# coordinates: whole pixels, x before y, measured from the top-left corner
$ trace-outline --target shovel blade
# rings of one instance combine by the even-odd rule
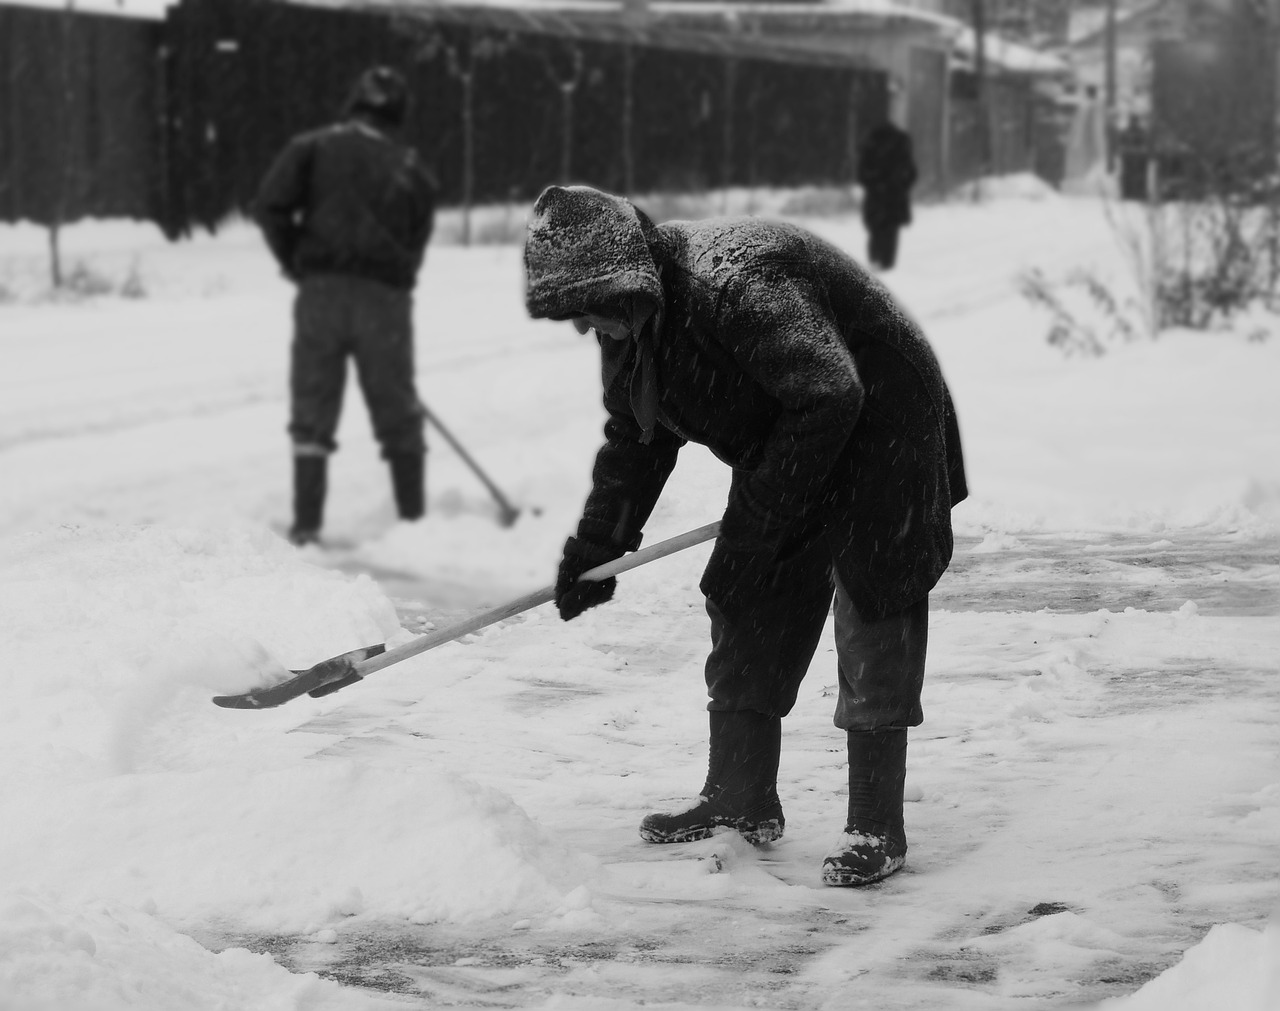
[[[304,694],[321,697],[360,680],[363,676],[356,667],[359,662],[385,652],[385,643],[359,648],[326,660],[306,670],[289,672],[292,676],[276,684],[233,695],[215,696],[212,700],[214,704],[224,708],[241,709],[262,709],[275,707]]]

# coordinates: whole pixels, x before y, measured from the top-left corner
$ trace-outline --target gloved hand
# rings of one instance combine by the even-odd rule
[[[583,572],[621,556],[624,552],[615,546],[603,544],[571,536],[566,542],[555,585],[555,603],[562,620],[571,620],[590,608],[606,602],[613,597],[616,587],[616,577],[601,580],[578,580]]]

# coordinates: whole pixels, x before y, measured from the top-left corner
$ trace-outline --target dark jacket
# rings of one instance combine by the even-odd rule
[[[397,142],[363,118],[355,117],[345,122],[300,135],[288,144],[265,175],[254,204],[254,215],[285,274],[296,281],[321,274],[341,274],[379,281],[398,289],[413,289],[433,227],[435,185],[413,150]]]
[[[779,556],[798,538],[826,536],[841,577],[861,613],[875,616],[899,610],[927,595],[947,566],[953,550],[949,510],[967,494],[955,412],[935,357],[918,328],[895,306],[886,289],[839,249],[795,226],[748,218],[651,225],[625,201],[584,188],[550,188],[537,203],[526,248],[530,314],[560,319],[589,308],[642,273],[660,286],[660,304],[636,341],[601,340],[608,418],[578,536],[633,547],[686,440],[705,445],[736,472],[720,535],[730,546]],[[602,232],[597,223],[605,215],[615,233],[630,219],[649,262],[626,264],[599,254],[600,273],[583,289],[584,252]],[[657,418],[651,434],[641,422],[651,412]]]
[[[864,223],[870,228],[902,226],[911,222],[910,191],[918,177],[910,135],[887,120],[871,130],[860,149],[857,176],[864,190],[862,211]]]

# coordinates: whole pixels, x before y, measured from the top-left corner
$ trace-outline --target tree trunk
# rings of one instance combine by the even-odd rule
[[[980,180],[992,172],[993,151],[986,51],[986,19],[985,0],[971,0],[972,28],[975,40],[974,61],[975,92],[979,158],[979,183],[975,188],[975,197],[980,197],[981,189]]]

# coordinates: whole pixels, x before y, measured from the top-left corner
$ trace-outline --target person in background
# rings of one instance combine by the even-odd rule
[[[746,217],[656,225],[626,199],[580,185],[545,189],[533,207],[525,243],[526,307],[531,317],[571,321],[580,333],[594,332],[601,348],[606,423],[582,517],[564,547],[555,585],[555,604],[565,621],[612,598],[617,580],[578,581],[584,571],[633,550],[686,441],[702,443],[733,470],[727,505],[702,581],[713,644],[705,664],[709,717],[709,772],[697,800],[682,810],[649,814],[640,825],[641,838],[656,844],[697,840],[728,826],[755,844],[780,838],[786,822],[777,789],[782,720],[793,708],[833,602],[840,691],[833,722],[846,733],[849,794],[843,834],[823,863],[823,880],[831,886],[867,885],[901,868],[907,850],[902,804],[908,728],[920,725],[930,592],[949,563],[953,547],[950,511],[967,493],[956,416],[937,361],[923,335],[873,276],[838,249],[798,226]]]
[[[899,230],[912,221],[910,192],[918,177],[910,135],[886,118],[868,133],[859,150],[857,177],[863,189],[862,217],[868,234],[868,259],[871,264],[883,270],[891,269],[897,261]]]
[[[327,459],[335,449],[349,356],[353,358],[376,438],[389,465],[397,511],[402,520],[416,520],[426,513],[424,416],[414,382],[412,294],[433,228],[436,185],[414,150],[396,138],[408,112],[410,95],[404,77],[394,69],[376,66],[359,75],[339,122],[292,138],[265,174],[254,202],[253,214],[285,276],[297,285],[290,377],[291,413],[289,427],[294,457],[294,517],[288,538],[297,545],[318,542],[327,488]]]

